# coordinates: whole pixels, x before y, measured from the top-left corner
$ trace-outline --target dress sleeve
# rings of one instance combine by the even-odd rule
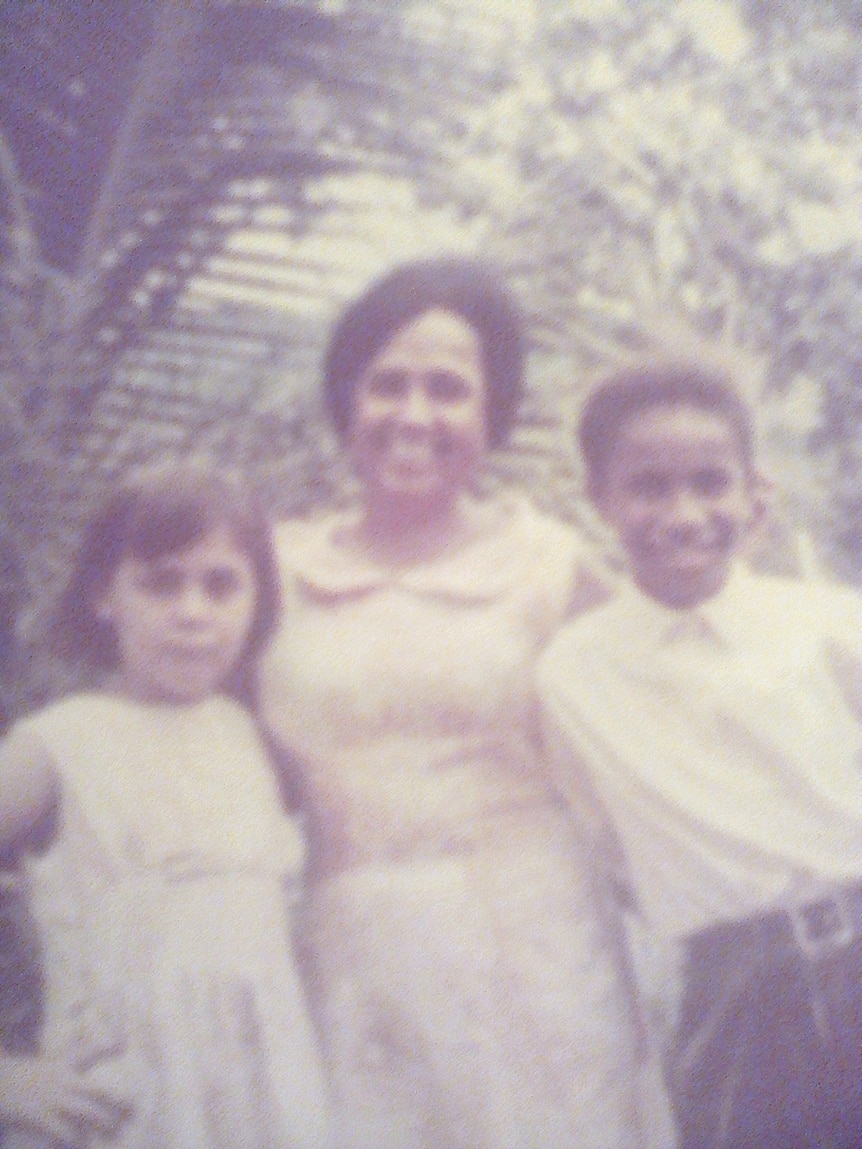
[[[523,575],[540,605],[541,621],[538,627],[544,635],[544,644],[565,621],[606,601],[613,593],[614,575],[597,550],[571,525],[535,510],[530,505],[524,514],[525,532],[520,545],[527,544],[529,556]]]
[[[618,905],[630,905],[633,901],[625,857],[612,823],[602,803],[578,749],[563,731],[548,708],[543,706],[541,735],[545,763],[552,785],[563,800],[591,859],[601,884]]]

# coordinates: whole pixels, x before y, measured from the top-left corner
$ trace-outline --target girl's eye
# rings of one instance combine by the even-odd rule
[[[402,371],[394,370],[384,370],[372,375],[367,381],[366,386],[369,393],[373,396],[379,398],[397,398],[403,391],[405,387],[405,376]]]
[[[225,566],[212,569],[205,574],[203,581],[204,590],[207,596],[217,601],[222,601],[234,594],[240,589],[241,582],[239,574],[234,568]]]
[[[151,567],[146,569],[141,578],[142,589],[155,597],[164,598],[175,596],[181,592],[184,579],[181,571],[170,567]]]

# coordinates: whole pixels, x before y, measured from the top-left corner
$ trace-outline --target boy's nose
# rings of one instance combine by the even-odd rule
[[[702,500],[696,495],[685,489],[680,489],[675,493],[669,508],[669,518],[674,527],[683,528],[689,526],[696,526],[702,523],[705,517],[705,508]]]

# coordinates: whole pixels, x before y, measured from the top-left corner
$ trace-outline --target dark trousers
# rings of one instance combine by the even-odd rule
[[[42,1015],[43,993],[40,944],[36,926],[28,910],[23,889],[0,870],[0,1048],[9,1053],[28,1054],[37,1051]]]
[[[0,870],[0,1047],[4,1052],[19,1055],[33,1054],[37,1051],[42,1017],[43,989],[39,939],[35,924],[28,910],[23,890],[10,873]],[[37,1133],[20,1133],[4,1130],[0,1121],[0,1146],[20,1144],[31,1146],[47,1145],[47,1140]]]
[[[684,1149],[860,1149],[862,1145],[862,940],[859,936],[816,954],[799,947],[787,915],[775,914],[709,930],[689,939],[681,1017],[668,1068],[668,1083]]]

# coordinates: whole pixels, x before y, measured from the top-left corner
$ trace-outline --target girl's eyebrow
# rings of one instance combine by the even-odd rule
[[[159,568],[163,569],[180,565],[178,559],[173,556],[168,555],[164,556],[158,556],[151,558],[140,558],[137,560],[141,565],[152,568]]]

